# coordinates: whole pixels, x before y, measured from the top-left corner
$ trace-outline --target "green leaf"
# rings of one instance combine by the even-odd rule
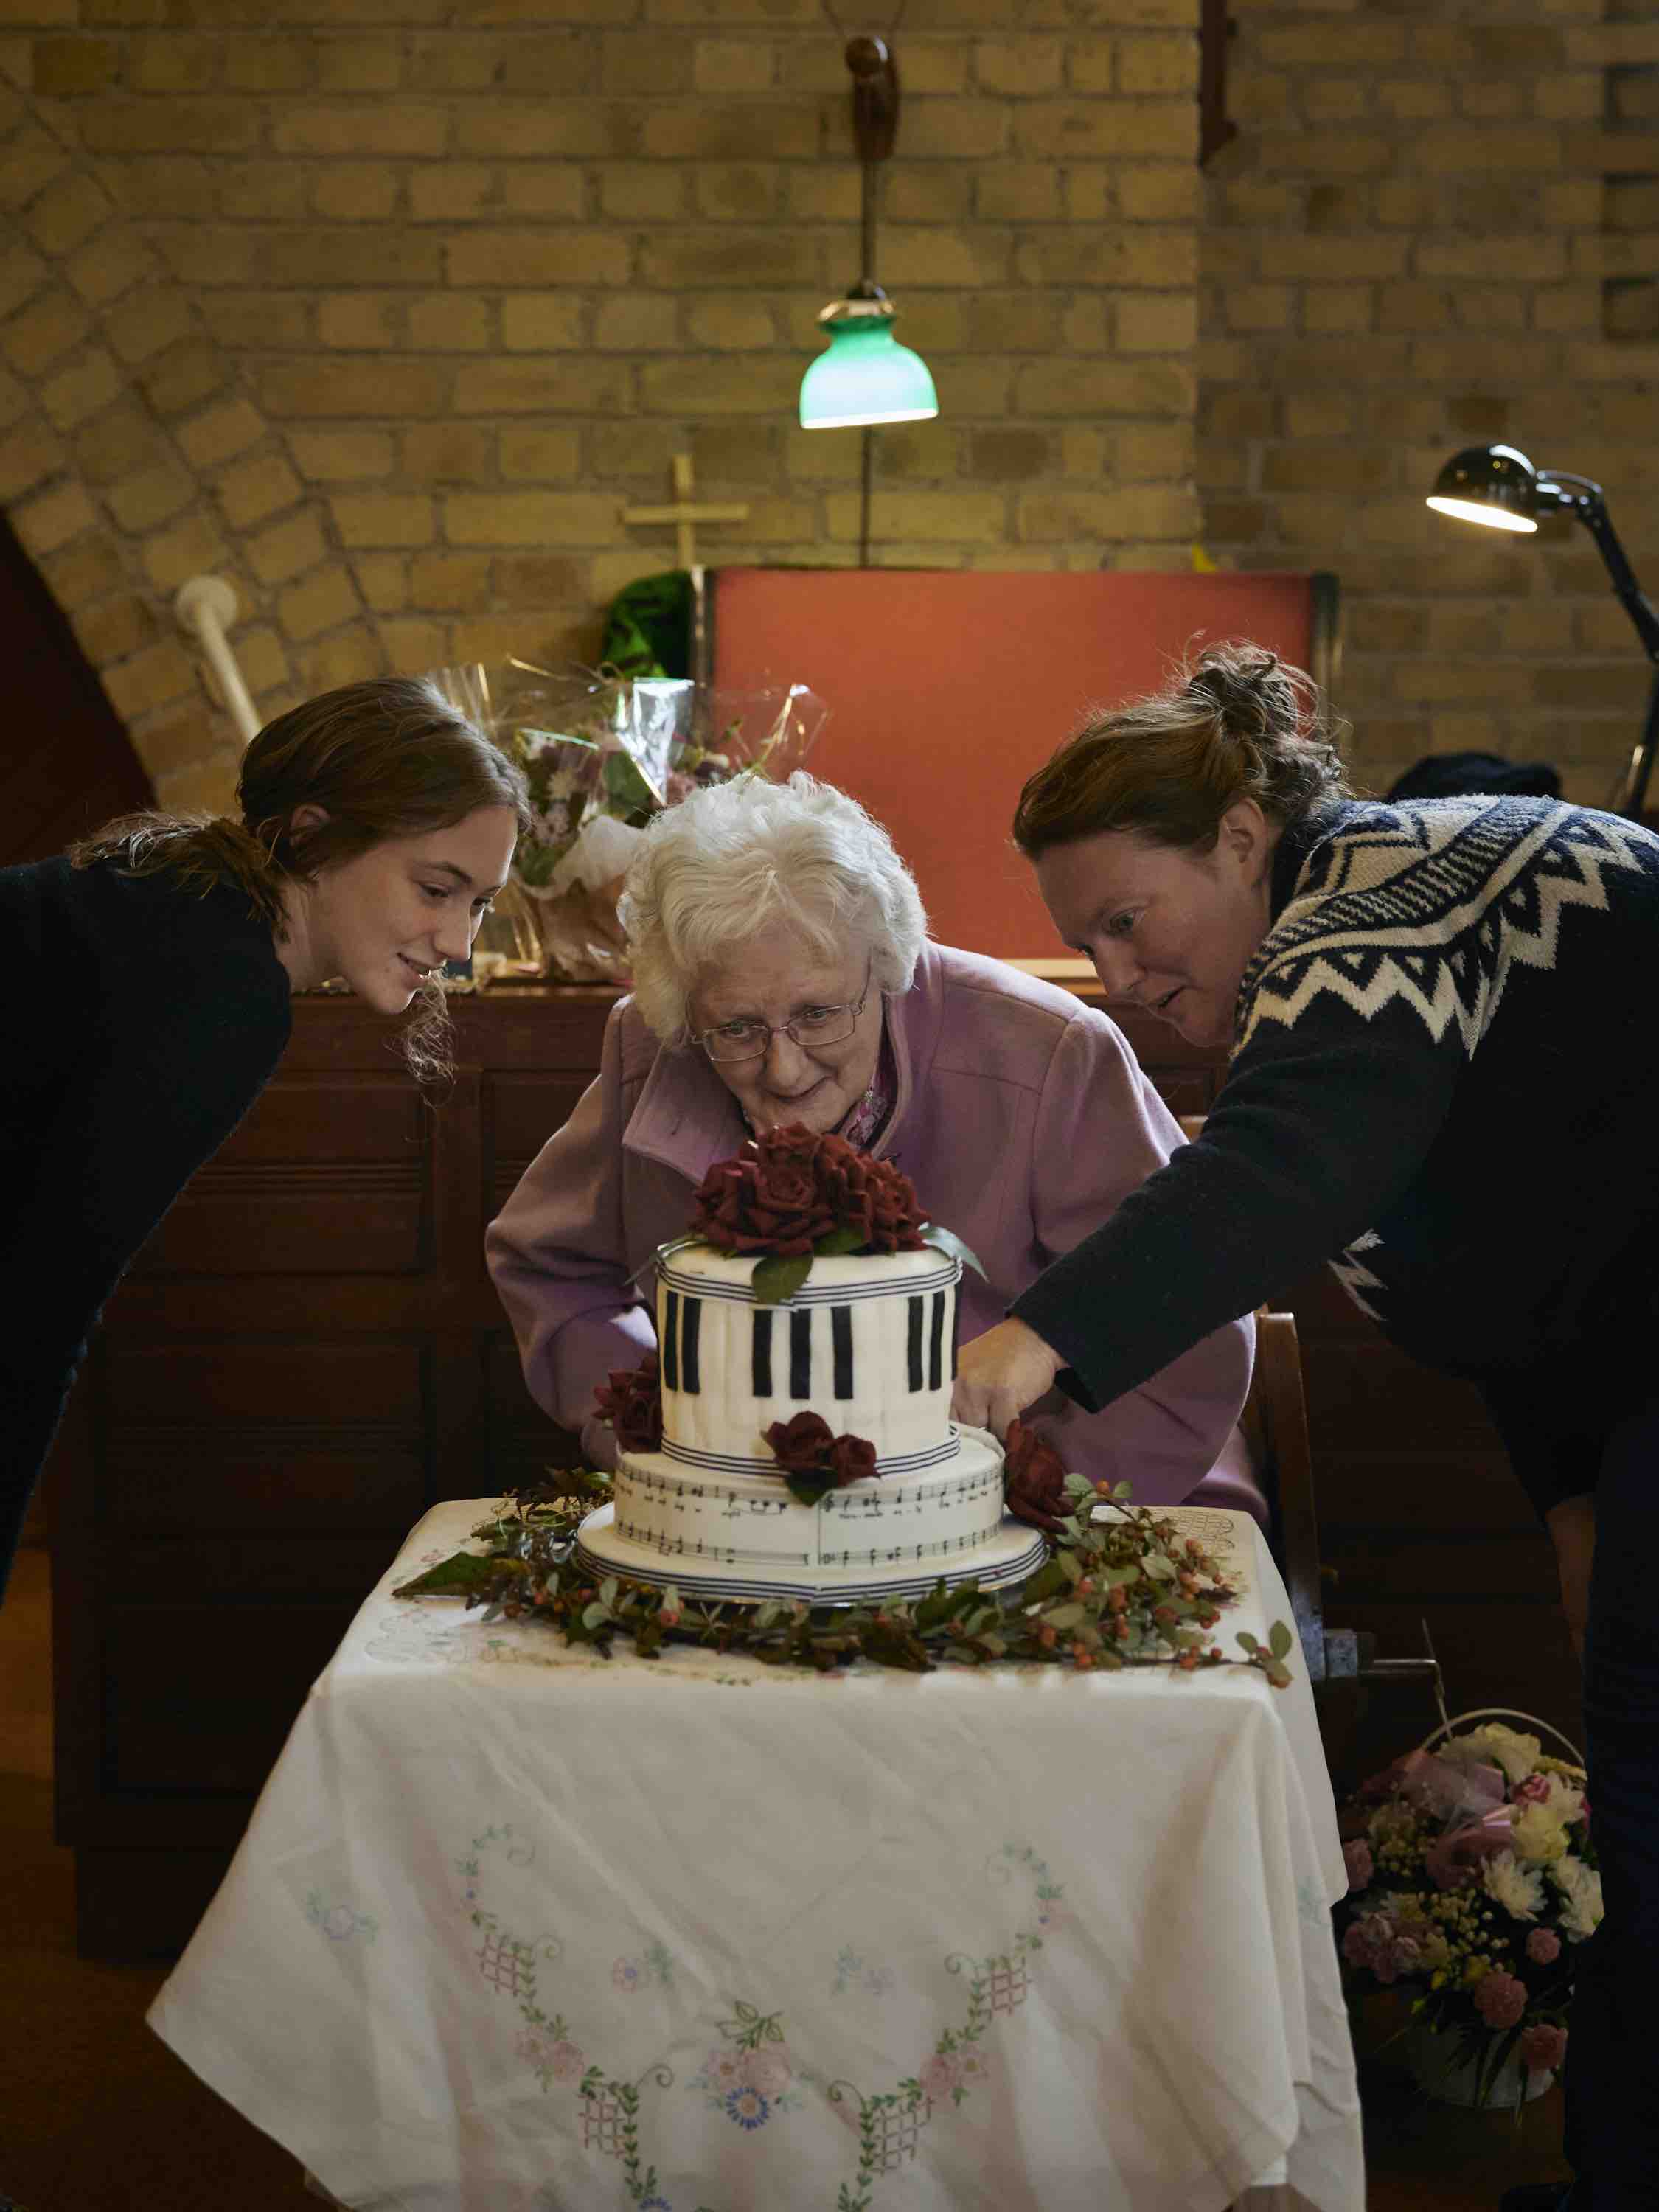
[[[1082,1564],[1072,1551],[1061,1551],[1056,1554],[1056,1561],[1067,1583],[1074,1587],[1083,1577],[1084,1570]]]
[[[785,1471],[783,1479],[792,1495],[800,1504],[815,1507],[828,1490],[835,1486],[834,1477],[830,1474],[814,1469],[802,1472]]]
[[[787,1302],[806,1280],[811,1267],[811,1254],[787,1257],[769,1255],[757,1264],[752,1279],[751,1294],[756,1305],[775,1305]]]
[[[415,1578],[394,1589],[393,1595],[402,1596],[468,1591],[483,1587],[497,1575],[507,1563],[465,1551],[429,1567]]]
[[[1075,1627],[1087,1618],[1087,1607],[1082,1601],[1072,1601],[1051,1609],[1042,1616],[1047,1625],[1057,1630]]]
[[[953,1232],[934,1223],[923,1224],[921,1233],[924,1243],[955,1259],[980,1275],[982,1279],[988,1279],[984,1267],[970,1248]]]
[[[1282,1662],[1291,1650],[1293,1640],[1291,1631],[1283,1620],[1274,1622],[1270,1631],[1268,1647],[1273,1657]]]
[[[813,1247],[814,1255],[824,1257],[845,1255],[860,1250],[866,1240],[860,1231],[852,1225],[839,1225],[816,1241]]]
[[[1025,1581],[1020,1594],[1022,1601],[1027,1604],[1040,1602],[1069,1587],[1066,1564],[1071,1555],[1061,1550],[1054,1554],[1047,1563]],[[921,1625],[920,1608],[917,1625]]]

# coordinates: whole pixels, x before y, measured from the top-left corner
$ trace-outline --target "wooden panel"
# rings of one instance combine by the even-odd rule
[[[505,1491],[539,1480],[550,1468],[575,1466],[583,1463],[579,1436],[551,1421],[525,1386],[516,1346],[509,1334],[493,1336],[485,1348],[487,1416],[489,1431],[489,1462],[496,1485]]]
[[[416,1344],[395,1342],[264,1341],[240,1337],[219,1343],[112,1344],[105,1369],[105,1418],[124,1439],[133,1440],[147,1426],[176,1432],[181,1449],[204,1427],[238,1424],[257,1429],[259,1437],[216,1436],[211,1439],[216,1453],[228,1446],[246,1458],[303,1444],[302,1432],[375,1428],[399,1444],[420,1435],[424,1397],[422,1349]]]
[[[314,1430],[295,1424],[262,1431],[234,1430],[146,1449],[141,1440],[123,1431],[111,1440],[106,1514],[110,1528],[121,1531],[123,1553],[141,1529],[159,1535],[218,1532],[252,1539],[276,1528],[307,1533],[313,1540],[332,1545],[356,1533],[373,1532],[378,1541],[388,1529],[400,1537],[428,1504],[423,1452],[417,1428],[380,1425],[347,1437],[337,1427]]]
[[[580,1073],[495,1074],[485,1080],[483,1098],[485,1202],[489,1218],[500,1212],[523,1175],[550,1137],[561,1128],[588,1086],[592,1077]]]
[[[430,1123],[409,1079],[349,1077],[338,1081],[276,1080],[213,1159],[199,1170],[135,1262],[135,1273],[212,1275],[415,1273],[431,1264],[433,1239]]]
[[[1007,832],[1021,785],[1096,705],[1119,702],[1162,686],[1172,661],[1196,641],[1250,636],[1305,668],[1313,644],[1313,581],[1308,575],[799,569],[726,568],[709,573],[714,682],[739,691],[783,680],[806,684],[828,702],[831,716],[808,766],[858,798],[886,828],[915,875],[935,933],[943,941],[992,955],[1037,956],[1060,949],[1026,862],[1010,845]]]
[[[108,1613],[105,1766],[107,1787],[118,1793],[161,1791],[252,1794],[261,1787],[304,1699],[351,1620],[355,1599],[331,1605],[231,1605],[212,1601],[155,1606],[112,1604]]]

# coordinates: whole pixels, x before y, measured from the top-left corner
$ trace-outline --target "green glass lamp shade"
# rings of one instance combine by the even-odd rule
[[[1516,532],[1534,532],[1540,501],[1537,471],[1524,454],[1508,446],[1498,444],[1460,451],[1443,467],[1425,502],[1435,510],[1458,519]]]
[[[831,310],[823,319],[830,337],[830,346],[806,370],[799,393],[799,420],[804,428],[853,427],[929,419],[939,412],[932,376],[921,357],[893,338],[890,313],[861,313],[843,316]]]

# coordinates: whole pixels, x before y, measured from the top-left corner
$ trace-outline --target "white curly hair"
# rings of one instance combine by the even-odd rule
[[[908,990],[927,933],[927,919],[915,881],[884,830],[851,796],[799,770],[781,784],[749,774],[696,792],[658,816],[648,827],[629,868],[618,909],[631,953],[635,999],[647,1025],[665,1046],[679,1049],[691,1042],[689,1000],[700,977],[713,967],[727,964],[758,939],[784,929],[827,960],[856,947],[868,956],[874,988],[894,995]]]

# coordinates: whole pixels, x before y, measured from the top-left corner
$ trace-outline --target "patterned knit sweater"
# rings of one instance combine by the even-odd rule
[[[1285,832],[1274,857],[1270,926],[1242,981],[1230,1073],[1200,1137],[1126,1200],[1109,1222],[1048,1270],[1012,1309],[1070,1363],[1061,1386],[1091,1408],[1111,1401],[1202,1335],[1325,1261],[1387,1335],[1422,1363],[1478,1382],[1535,1507],[1593,1488],[1601,1444],[1615,1420],[1659,1389],[1659,839],[1622,818],[1537,799],[1465,798],[1415,804],[1328,803]]]

